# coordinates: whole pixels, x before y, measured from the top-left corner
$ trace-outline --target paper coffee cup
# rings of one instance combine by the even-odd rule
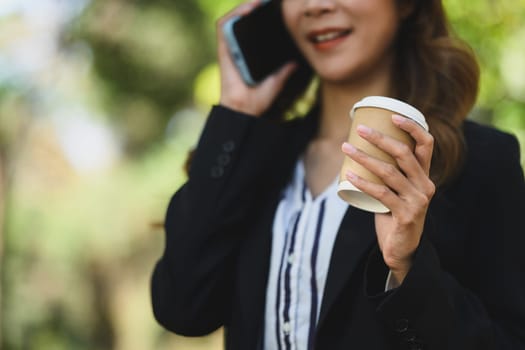
[[[414,150],[415,142],[409,134],[392,123],[392,114],[398,114],[410,118],[428,131],[429,129],[424,116],[421,112],[412,106],[396,99],[380,96],[369,96],[356,103],[349,114],[352,120],[348,142],[358,149],[373,157],[397,166],[396,161],[389,155],[364,139],[357,134],[357,126],[361,124],[367,126],[404,143]],[[383,181],[351,158],[346,156],[341,170],[338,188],[338,195],[349,204],[366,211],[377,213],[385,213],[391,211],[379,201],[363,192],[346,179],[346,174],[349,169],[357,175],[371,182],[383,185]]]

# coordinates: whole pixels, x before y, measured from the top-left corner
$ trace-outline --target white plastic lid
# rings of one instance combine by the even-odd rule
[[[353,118],[356,109],[364,107],[373,107],[385,109],[398,113],[409,118],[413,120],[421,126],[427,131],[430,129],[423,114],[417,109],[409,104],[396,99],[382,96],[368,96],[357,102],[353,107],[349,115]]]

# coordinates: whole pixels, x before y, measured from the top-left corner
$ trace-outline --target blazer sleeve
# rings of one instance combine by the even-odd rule
[[[151,296],[154,316],[166,329],[185,336],[199,336],[207,334],[228,323],[228,313],[232,300],[236,254],[246,230],[245,226],[253,209],[253,204],[264,189],[261,178],[271,159],[271,142],[266,142],[264,147],[260,146],[264,138],[272,139],[275,133],[272,123],[218,106],[212,109],[202,133],[192,161],[188,180],[173,196],[168,207],[165,222],[165,250],[155,267],[151,282]]]
[[[383,284],[388,271],[377,248],[369,257],[366,273],[368,297],[377,305],[377,312],[397,340],[400,349],[516,350],[525,348],[525,184],[520,162],[519,145],[515,138],[506,134],[499,133],[496,142],[490,146],[495,152],[487,157],[487,164],[494,165],[476,169],[482,181],[479,195],[471,194],[475,199],[469,202],[473,208],[470,213],[471,229],[466,233],[467,241],[464,251],[464,259],[468,261],[470,280],[478,281],[475,289],[465,287],[463,282],[441,267],[439,255],[428,236],[434,236],[440,232],[428,233],[437,227],[428,220],[419,246],[415,254],[413,265],[401,286],[384,294],[379,289]]]

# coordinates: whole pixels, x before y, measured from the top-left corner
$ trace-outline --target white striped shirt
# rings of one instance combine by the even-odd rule
[[[302,158],[297,164],[293,178],[285,189],[274,218],[272,248],[265,315],[264,350],[308,350],[313,349],[316,325],[318,318],[333,246],[339,226],[349,205],[337,196],[337,179],[317,197],[313,199],[306,185],[304,165]]]

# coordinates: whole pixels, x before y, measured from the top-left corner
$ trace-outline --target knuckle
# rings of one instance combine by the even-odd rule
[[[396,151],[396,152],[395,156],[398,158],[405,158],[413,153],[411,149],[408,145],[404,144],[401,144]]]
[[[414,221],[414,216],[407,212],[403,212],[405,213],[400,214],[397,219],[399,224],[403,226],[407,226],[411,225]]]
[[[355,157],[363,161],[365,161],[369,159],[369,155],[360,149],[356,149],[356,152],[354,154]]]
[[[416,216],[422,212],[426,211],[430,203],[431,198],[428,197],[425,193],[421,192],[417,192],[417,193],[413,195],[411,202],[412,202],[412,209],[414,216]]]
[[[436,191],[436,186],[433,182],[429,180],[427,185],[426,194],[429,199],[433,197]]]
[[[377,197],[380,199],[384,199],[389,195],[390,191],[386,186],[382,186],[378,188],[377,193]]]
[[[378,143],[382,142],[384,139],[384,135],[381,133],[373,129],[370,135],[371,139]]]
[[[425,194],[420,192],[418,192],[417,198],[415,202],[419,204],[418,207],[421,208],[428,206],[428,205],[430,201],[429,197]]]
[[[430,147],[428,148],[433,148],[434,144],[434,138],[430,133],[426,132],[422,138],[423,144],[424,145]]]
[[[396,175],[398,171],[396,167],[395,166],[391,164],[388,164],[384,166],[381,172],[381,175],[386,178],[388,178],[392,177]]]
[[[350,158],[351,158],[359,162],[360,163],[364,162],[367,160],[367,156],[364,152],[359,149],[355,149],[355,152],[351,153],[348,154]]]

